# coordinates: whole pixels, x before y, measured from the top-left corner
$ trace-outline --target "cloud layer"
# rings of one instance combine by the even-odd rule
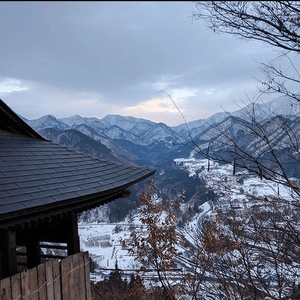
[[[229,110],[234,109],[234,102],[245,98],[245,93],[252,98],[257,94],[256,82],[252,77],[259,77],[258,65],[253,61],[270,57],[270,50],[257,43],[242,42],[230,36],[214,34],[199,21],[193,22],[191,15],[194,3],[190,2],[84,2],[0,2],[0,35],[1,39],[0,56],[0,97],[18,113],[29,119],[36,118],[46,114],[52,114],[58,117],[65,117],[77,114],[89,117],[103,117],[108,114],[130,115],[173,125],[184,122],[179,113],[163,90],[170,95],[185,116],[188,121],[208,117],[214,113],[222,110],[220,105]]]

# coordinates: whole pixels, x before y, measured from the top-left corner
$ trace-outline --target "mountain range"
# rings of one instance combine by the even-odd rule
[[[47,139],[90,154],[99,157],[130,164],[149,165],[157,166],[172,158],[187,157],[191,155],[192,151],[192,145],[196,143],[200,147],[205,148],[209,142],[220,139],[220,134],[216,128],[225,128],[234,135],[237,134],[238,129],[232,117],[238,118],[247,122],[253,115],[253,111],[257,121],[266,121],[277,115],[285,116],[295,124],[298,124],[298,116],[300,116],[300,105],[291,101],[285,97],[280,97],[264,104],[260,103],[250,104],[231,113],[223,112],[217,113],[206,119],[201,119],[171,127],[163,123],[156,123],[152,121],[144,119],[117,115],[108,115],[101,119],[84,117],[78,115],[66,118],[59,119],[52,115],[46,115],[38,119],[32,120],[27,120],[23,118],[29,125]]]

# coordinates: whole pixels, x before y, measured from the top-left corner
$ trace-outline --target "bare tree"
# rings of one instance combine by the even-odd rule
[[[299,42],[300,38],[300,3],[297,1],[205,1],[201,2],[197,2],[193,15],[195,19],[204,19],[207,23],[208,27],[214,31],[220,33],[227,33],[247,39],[253,40],[253,39],[262,41],[270,45],[286,50],[300,53],[300,46]]]
[[[300,198],[299,180],[294,177],[299,176],[300,155],[299,150],[299,118],[292,116],[288,113],[278,116],[268,107],[262,105],[258,111],[255,101],[249,101],[250,105],[243,108],[243,118],[228,114],[228,118],[213,128],[208,128],[209,135],[199,145],[191,137],[191,146],[204,157],[222,163],[233,164],[235,169],[259,176],[263,180],[270,181],[286,188],[290,192],[283,196],[279,194],[269,198],[253,197],[251,207],[239,213],[233,208],[221,219],[211,219],[208,224],[202,226],[202,231],[198,239],[201,243],[197,250],[201,249],[201,256],[210,257],[206,272],[210,279],[200,283],[210,287],[210,292],[224,299],[295,299],[299,298],[300,270],[299,260],[300,242],[299,218]],[[264,85],[259,92],[283,94],[294,101],[296,106],[299,101],[299,88],[300,78],[297,68],[297,61],[300,50],[300,3],[295,1],[206,1],[197,3],[193,15],[196,20],[204,20],[211,29],[218,33],[228,33],[243,39],[261,41],[278,51],[277,64],[269,61],[261,64],[261,69],[266,79],[260,82]],[[290,70],[283,70],[280,65],[281,59],[286,59],[290,65]],[[204,270],[203,266],[196,271]],[[200,265],[196,260],[195,264]]]
[[[300,184],[297,178],[300,174],[300,155],[299,151],[300,119],[288,113],[278,116],[267,106],[261,106],[259,111],[254,100],[243,109],[243,118],[228,114],[228,118],[215,126],[207,128],[201,138],[202,144],[197,143],[189,134],[191,142],[190,146],[207,159],[234,165],[237,176],[242,171],[259,176],[263,181],[268,181],[286,189],[285,194],[276,193],[271,197],[252,196],[246,195],[252,204],[243,209],[232,207],[228,212],[211,215],[204,220],[195,233],[185,233],[186,239],[180,244],[186,255],[182,256],[174,245],[179,245],[175,227],[160,227],[161,211],[149,197],[144,197],[143,223],[147,226],[149,233],[145,236],[133,235],[133,244],[132,251],[138,256],[140,261],[154,266],[159,272],[159,276],[166,290],[171,290],[165,273],[160,272],[169,268],[177,262],[185,268],[185,273],[177,273],[181,278],[181,292],[194,300],[199,299],[300,299],[300,229],[299,225],[300,207]],[[278,93],[289,97],[296,104],[300,101],[299,90],[300,77],[297,68],[297,61],[300,50],[300,1],[203,1],[197,2],[193,13],[194,19],[206,21],[208,26],[217,33],[228,33],[243,39],[261,41],[278,51],[278,60],[261,63],[261,70],[266,77],[262,82],[262,93]],[[291,68],[287,70],[281,68],[282,59],[287,59]],[[168,226],[176,225],[171,217]],[[163,241],[167,238],[171,240],[169,244]]]
[[[296,1],[201,1],[196,3],[193,13],[194,20],[204,20],[209,28],[218,33],[227,33],[246,40],[257,40],[273,47],[274,51],[279,51],[281,57],[287,57],[291,66],[290,70],[282,70],[279,65],[275,66],[272,62],[262,63],[261,69],[267,78],[261,83],[266,87],[263,92],[274,92],[286,95],[297,102],[300,100],[299,91],[300,76],[296,64],[300,50],[300,2]],[[232,135],[225,126],[216,128],[220,133],[219,140],[209,147],[210,154],[205,153],[202,148],[197,148],[202,154],[229,163],[257,174],[262,178],[268,179],[290,187],[299,196],[299,189],[291,180],[286,167],[287,163],[298,165],[300,160],[299,149],[299,134],[297,126],[298,121],[288,115],[284,116],[276,116],[271,110],[266,107],[258,112],[254,107],[254,101],[252,106],[247,106],[244,110],[244,118],[242,119],[229,115],[231,124],[237,126],[241,134],[238,138]],[[242,143],[246,141],[241,136],[249,140],[251,145],[247,147]],[[265,118],[259,118],[258,113],[265,114]],[[291,81],[296,92],[292,90]],[[293,60],[288,55],[294,55]],[[288,74],[291,69],[293,75]],[[225,147],[226,151],[219,151]]]
[[[176,230],[178,222],[174,214],[170,208],[170,203],[166,202],[163,205],[155,192],[154,182],[152,181],[147,182],[147,192],[141,195],[140,200],[140,220],[143,224],[144,230],[141,231],[137,230],[132,231],[129,241],[123,241],[123,246],[134,256],[136,260],[140,262],[142,266],[142,270],[152,269],[157,275],[159,281],[164,291],[164,299],[169,300],[175,299],[176,290],[174,289],[172,271],[177,268],[177,258],[180,254],[178,247],[181,241],[181,236]]]
[[[261,70],[265,75],[265,80],[261,81],[265,88],[261,91],[271,93],[269,92],[281,93],[299,101],[299,89],[292,90],[291,85],[299,84],[299,76],[296,61],[300,52],[300,5],[299,1],[200,1],[196,3],[193,13],[194,20],[204,20],[209,28],[218,33],[227,33],[242,39],[261,41],[267,45],[272,46],[274,50],[278,52],[278,57],[274,60],[261,64]],[[280,65],[283,59],[289,63],[289,69],[282,69]]]

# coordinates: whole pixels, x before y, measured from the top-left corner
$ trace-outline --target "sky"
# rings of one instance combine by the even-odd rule
[[[0,1],[0,98],[18,114],[30,120],[49,114],[61,118],[77,115],[84,117],[96,117],[100,119],[107,115],[112,114],[142,118],[172,126],[184,123],[183,115],[187,122],[205,118],[222,111],[233,111],[239,109],[238,102],[257,98],[261,75],[257,61],[262,61],[272,56],[273,51],[261,43],[243,41],[226,34],[217,34],[208,29],[202,21],[191,19],[196,3],[190,1],[118,2],[111,1],[37,2],[8,2]]]

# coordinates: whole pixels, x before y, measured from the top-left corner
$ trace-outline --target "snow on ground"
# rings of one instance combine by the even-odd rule
[[[212,188],[215,191],[222,191],[228,194],[229,193],[231,199],[245,199],[245,195],[252,196],[274,196],[279,195],[284,198],[291,198],[291,194],[288,188],[273,182],[262,180],[256,176],[250,175],[245,172],[240,172],[233,176],[233,165],[220,165],[216,162],[205,159],[200,159],[190,158],[188,159],[180,158],[174,160],[177,165],[181,165],[189,171],[190,176],[195,176],[198,174],[199,177],[204,178],[207,182],[207,186]],[[241,184],[236,180],[243,175],[245,178]],[[207,170],[209,164],[209,173]]]
[[[179,159],[173,160],[179,165],[181,165],[189,171],[190,176],[198,176],[205,179],[208,187],[212,188],[221,197],[217,204],[210,201],[201,205],[201,213],[189,222],[188,228],[193,228],[197,227],[203,217],[208,214],[213,212],[216,207],[224,210],[228,209],[233,203],[237,206],[244,207],[251,202],[251,196],[262,196],[275,195],[279,194],[285,197],[290,197],[289,189],[274,183],[269,183],[256,177],[248,175],[245,173],[239,175],[246,175],[242,183],[237,182],[238,176],[232,175],[232,165],[224,165],[220,166],[218,163],[210,161],[210,171],[207,172],[208,161],[192,158],[188,159]],[[89,251],[90,256],[99,266],[95,274],[91,274],[91,279],[95,281],[103,280],[105,275],[107,275],[115,268],[116,260],[121,270],[136,270],[140,267],[139,263],[135,261],[133,257],[128,255],[127,250],[122,249],[121,240],[129,237],[133,227],[137,227],[142,229],[142,225],[137,214],[133,221],[126,220],[123,222],[113,224],[105,223],[79,224],[79,234],[82,251]]]
[[[136,219],[130,224],[127,219],[123,222],[117,223],[105,223],[79,224],[79,233],[81,249],[83,251],[88,251],[91,258],[97,263],[99,267],[96,271],[96,273],[91,275],[91,279],[95,281],[103,280],[105,276],[109,274],[115,267],[116,261],[117,261],[119,269],[124,270],[139,269],[139,264],[135,261],[133,257],[128,254],[127,250],[122,249],[121,240],[130,237],[131,228],[136,227],[141,227],[141,224],[137,216]]]
[[[188,225],[189,225],[189,227],[193,228],[198,226],[199,220],[200,219],[204,217],[211,209],[211,204],[207,202],[205,203],[204,204],[200,206],[201,210],[201,213],[197,215],[190,221]]]

